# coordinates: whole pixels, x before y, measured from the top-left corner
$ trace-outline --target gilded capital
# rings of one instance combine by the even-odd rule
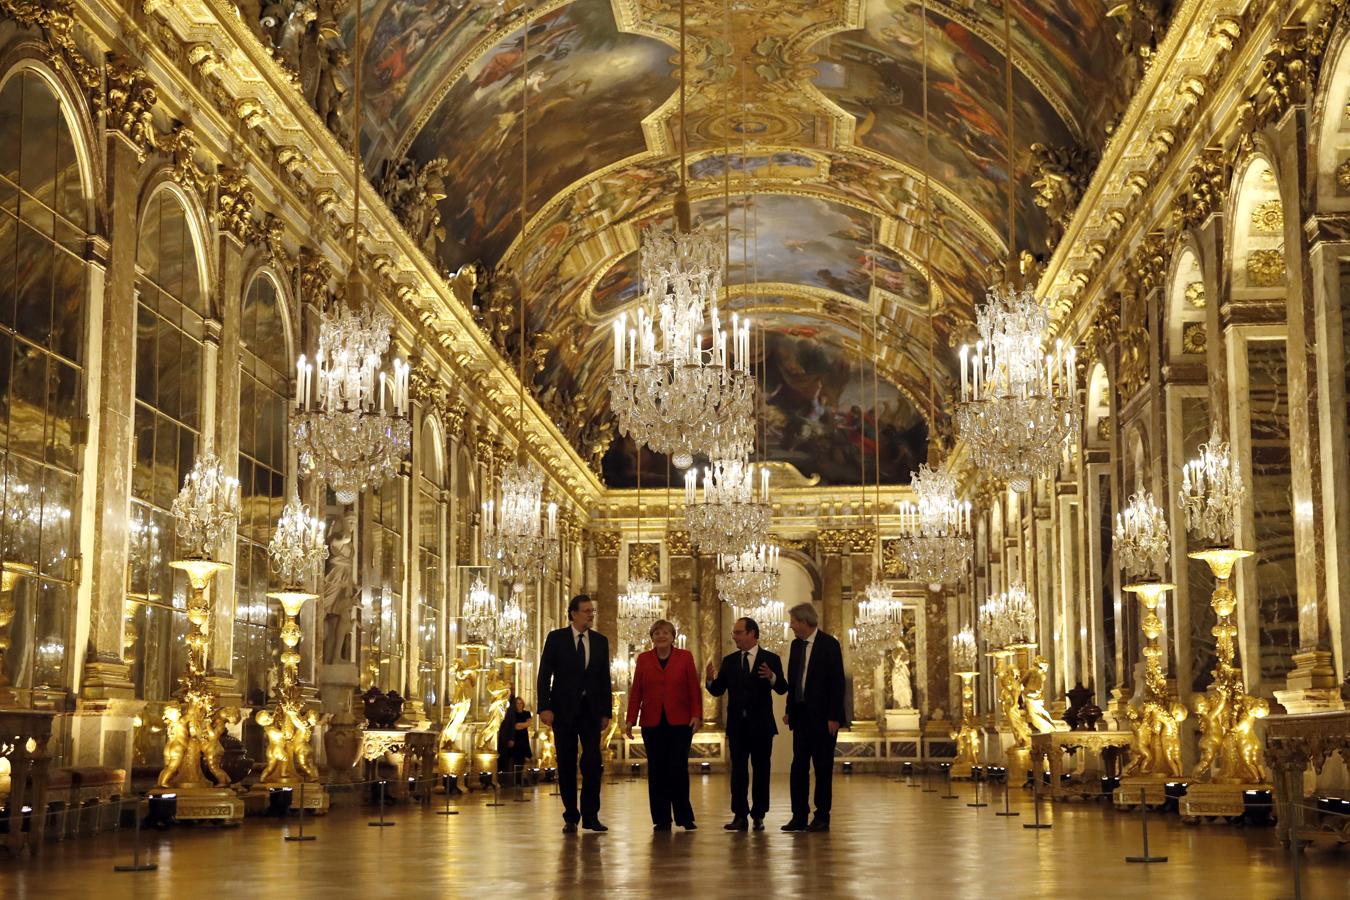
[[[669,555],[674,556],[689,557],[693,555],[692,542],[688,531],[678,530],[669,531],[666,538]]]
[[[616,531],[590,531],[593,551],[597,557],[615,557],[619,556],[621,533]]]
[[[144,162],[148,155],[159,148],[159,138],[153,122],[153,110],[158,101],[158,92],[146,70],[134,61],[110,52],[107,56],[106,71],[107,88],[103,104],[108,129],[123,136],[133,148],[139,161]]]
[[[242,243],[247,242],[253,234],[253,209],[256,199],[252,186],[242,171],[232,168],[223,168],[218,172],[215,218],[218,228]]]

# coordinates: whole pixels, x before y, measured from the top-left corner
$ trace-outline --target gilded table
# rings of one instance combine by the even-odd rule
[[[1073,754],[1081,750],[1090,756],[1085,757],[1085,773],[1093,754],[1102,761],[1102,773],[1107,774],[1110,767],[1103,757],[1108,750],[1127,751],[1131,743],[1131,733],[1127,731],[1058,731],[1031,735],[1030,753],[1034,771],[1044,771],[1045,761],[1048,761],[1051,782],[1050,795],[1055,800],[1079,795],[1079,793],[1065,789],[1062,783],[1065,753]]]

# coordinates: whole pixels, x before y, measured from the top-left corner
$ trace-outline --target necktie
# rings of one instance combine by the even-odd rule
[[[748,678],[750,675],[750,668],[748,651],[742,651],[742,673]]]
[[[577,655],[580,666],[584,672],[586,666],[586,656],[584,638],[584,633],[577,637]]]

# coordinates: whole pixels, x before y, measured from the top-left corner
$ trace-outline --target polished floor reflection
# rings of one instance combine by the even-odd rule
[[[526,793],[533,800],[489,808],[480,794],[459,801],[459,816],[436,816],[437,808],[394,808],[391,828],[369,828],[367,810],[338,810],[307,828],[319,840],[304,844],[282,842],[288,826],[271,819],[252,819],[235,829],[182,828],[146,836],[158,872],[115,875],[111,866],[130,857],[130,833],[47,846],[40,860],[19,864],[0,860],[0,897],[19,898],[138,896],[321,897],[325,900],[387,897],[550,896],[677,897],[908,897],[921,898],[1036,897],[1273,898],[1293,896],[1289,854],[1280,848],[1272,828],[1187,827],[1171,817],[1154,820],[1152,850],[1171,859],[1156,866],[1126,865],[1124,855],[1139,852],[1139,819],[1092,804],[1045,806],[1051,830],[1035,832],[1020,827],[1030,819],[1030,801],[1014,790],[1013,807],[1022,811],[1020,819],[995,817],[999,805],[969,809],[970,785],[957,786],[958,801],[874,776],[837,777],[834,829],[830,834],[783,834],[776,829],[786,818],[786,780],[777,779],[769,829],[760,834],[725,833],[727,780],[719,775],[693,779],[700,828],[697,832],[651,833],[643,782],[606,783],[602,816],[612,830],[606,834],[562,835],[559,802],[544,788]],[[1350,897],[1350,853],[1312,851],[1303,857],[1304,898]]]

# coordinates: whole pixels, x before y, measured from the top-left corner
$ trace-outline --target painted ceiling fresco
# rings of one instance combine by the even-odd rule
[[[894,472],[883,461],[883,477],[904,479],[930,392],[939,394],[937,428],[947,434],[955,349],[968,335],[989,274],[1006,255],[1006,122],[1001,4],[929,0],[931,197],[924,189],[919,0],[783,0],[774,4],[688,0],[688,167],[695,219],[720,231],[731,193],[730,308],[748,310],[769,330],[769,375],[800,408],[783,406],[770,430],[770,455],[839,485],[857,478],[848,422],[856,399],[828,373],[857,370],[859,311],[877,314],[883,379],[880,432]],[[634,465],[615,440],[606,394],[608,322],[641,294],[635,263],[643,227],[668,226],[679,173],[677,149],[678,25],[675,0],[541,0],[531,11],[528,87],[521,83],[523,3],[366,0],[364,149],[370,171],[389,159],[449,160],[448,195],[440,205],[447,236],[434,253],[447,271],[475,261],[497,276],[483,321],[502,352],[513,357],[524,343],[534,360],[535,396],[587,459],[615,483],[628,483]],[[1043,252],[1048,223],[1033,202],[1026,165],[1029,143],[1099,150],[1110,109],[1098,101],[1122,59],[1103,0],[1014,0],[1017,245]],[[520,244],[520,110],[523,90],[529,90],[529,241]],[[527,336],[515,334],[512,285],[523,270],[530,286]],[[828,414],[814,415],[816,385]]]

